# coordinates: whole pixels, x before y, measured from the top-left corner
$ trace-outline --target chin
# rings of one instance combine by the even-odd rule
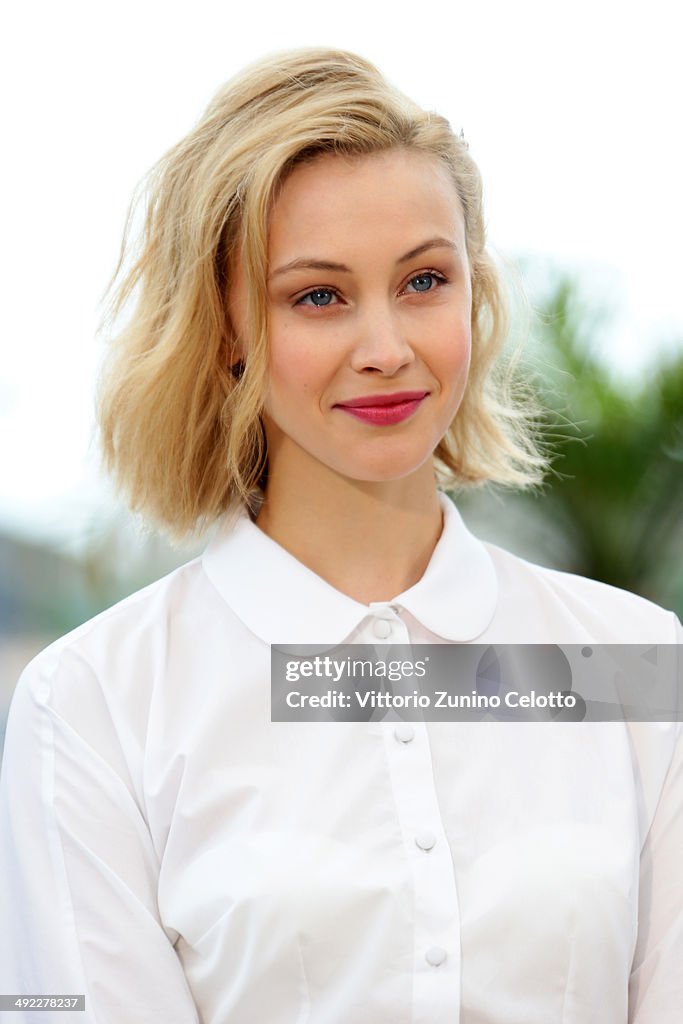
[[[375,465],[370,464],[346,466],[337,470],[343,475],[351,479],[368,483],[387,483],[392,481],[404,479],[419,470],[426,460],[408,462],[404,459],[383,459]],[[432,452],[426,458],[431,459]]]

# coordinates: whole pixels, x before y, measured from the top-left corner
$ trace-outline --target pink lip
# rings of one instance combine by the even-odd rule
[[[397,423],[409,417],[419,406],[429,393],[422,390],[396,393],[389,395],[380,395],[366,396],[338,404],[336,407],[364,422],[376,425],[389,425]]]
[[[382,394],[359,397],[339,404],[342,408],[377,407],[398,404],[403,402],[421,399],[429,393],[424,390],[414,390],[390,394]]]

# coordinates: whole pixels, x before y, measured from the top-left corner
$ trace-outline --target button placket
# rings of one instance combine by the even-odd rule
[[[460,915],[452,858],[442,821],[434,781],[428,732],[424,721],[397,721],[397,712],[393,709],[382,720],[369,723],[370,732],[383,738],[398,820],[412,877],[414,898],[413,963],[414,972],[412,1024],[458,1024],[460,997]],[[386,661],[390,656],[389,647],[400,644],[411,645],[410,635],[397,607],[379,604],[371,607],[372,615],[356,642],[373,644],[378,659]],[[392,633],[385,638],[378,636],[375,626],[381,621],[380,632],[389,626]]]
[[[459,1018],[460,986],[460,923],[458,898],[452,858],[442,821],[434,782],[428,731],[424,722],[393,724],[383,723],[385,745],[398,817],[412,874],[414,891],[414,962],[413,1020],[422,1024],[456,1024]]]
[[[451,852],[444,831],[434,783],[427,726],[423,723],[412,723],[416,737],[406,746],[385,732],[395,799],[407,855],[412,871],[414,891],[414,1020],[439,1024],[458,1020],[460,996],[460,924],[458,899]]]

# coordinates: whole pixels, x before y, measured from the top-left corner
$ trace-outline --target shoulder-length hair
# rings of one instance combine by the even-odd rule
[[[505,288],[486,246],[480,175],[464,141],[442,116],[422,109],[388,82],[369,61],[343,50],[308,48],[275,54],[250,66],[218,90],[196,127],[153,166],[132,200],[104,326],[115,321],[124,308],[133,305],[127,323],[112,339],[98,379],[97,413],[104,464],[133,510],[178,542],[204,529],[228,511],[244,503],[253,508],[267,480],[267,450],[261,418],[268,370],[266,278],[269,213],[279,185],[296,165],[325,152],[357,157],[400,147],[435,156],[447,166],[462,203],[472,281],[472,353],[469,380],[459,411],[433,455],[438,484],[452,489],[491,482],[524,488],[540,481],[546,462],[535,434],[538,413],[528,392],[514,380],[511,364],[499,358],[508,333],[509,319]],[[248,282],[250,334],[246,358],[235,367],[234,338],[227,310],[230,262],[239,251]],[[135,210],[145,199],[146,213],[138,250],[131,255],[130,232]]]

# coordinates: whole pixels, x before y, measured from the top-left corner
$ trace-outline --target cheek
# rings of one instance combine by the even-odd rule
[[[471,356],[471,327],[468,319],[464,318],[456,326],[451,323],[449,332],[444,336],[444,341],[439,349],[439,360],[444,373],[455,382],[461,382],[468,372]]]
[[[289,403],[289,412],[297,407],[291,403],[319,393],[324,386],[327,378],[326,371],[326,362],[319,346],[307,344],[305,339],[296,336],[294,332],[285,332],[273,337],[270,344],[269,359],[269,393],[271,402],[276,404],[280,401]]]
[[[471,328],[469,322],[465,327],[462,335],[460,339],[460,346],[458,362],[465,376],[468,374],[471,360],[472,345],[471,340]]]
[[[272,391],[290,390],[296,382],[299,388],[306,388],[310,367],[310,363],[307,357],[306,347],[298,343],[294,332],[280,329],[276,326],[269,339],[269,375]]]

